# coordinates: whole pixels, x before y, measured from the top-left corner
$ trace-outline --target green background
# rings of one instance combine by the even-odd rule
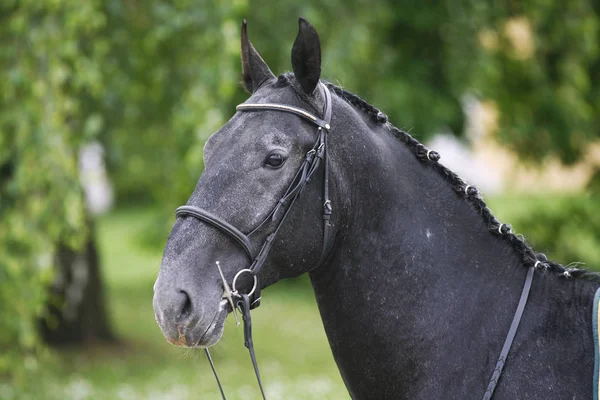
[[[0,5],[0,398],[213,398],[217,393],[209,368],[199,352],[179,350],[166,345],[154,321],[151,305],[152,285],[158,271],[161,251],[173,219],[173,207],[185,202],[203,168],[202,155],[203,142],[233,113],[234,105],[247,98],[240,85],[239,32],[241,20],[247,17],[250,37],[275,73],[291,70],[289,57],[299,15],[308,19],[319,30],[323,51],[323,77],[356,93],[386,112],[395,125],[424,140],[443,130],[461,137],[465,131],[464,95],[495,104],[500,115],[493,139],[515,152],[526,163],[539,166],[553,156],[568,164],[578,161],[600,134],[600,2],[596,0],[542,0],[487,2],[464,0],[432,2],[392,1],[294,1],[88,0],[4,0]],[[86,211],[77,167],[79,147],[94,140],[105,145],[108,171],[116,193],[116,209],[96,222],[108,310],[119,342],[111,344],[93,343],[62,350],[50,349],[40,339],[35,321],[46,313],[47,289],[55,277],[55,255],[59,242],[79,252],[93,229]],[[282,282],[266,291],[264,307],[256,311],[256,345],[265,381],[274,398],[343,398],[347,396],[331,357],[307,280]],[[593,180],[580,194],[514,193],[490,198],[497,216],[530,239],[536,249],[563,263],[584,262],[589,268],[600,267],[600,175],[596,164]],[[256,389],[242,343],[242,332],[231,324],[213,355],[231,398]]]

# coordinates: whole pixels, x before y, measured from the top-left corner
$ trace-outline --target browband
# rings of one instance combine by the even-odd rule
[[[324,129],[330,130],[330,125],[326,121],[315,116],[301,109],[290,106],[274,103],[244,103],[236,106],[236,111],[256,111],[267,110],[280,111],[292,113],[297,115],[311,122]]]

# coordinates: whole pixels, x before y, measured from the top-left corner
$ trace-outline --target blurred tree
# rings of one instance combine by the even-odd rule
[[[323,76],[365,97],[389,114],[393,122],[423,139],[440,130],[463,134],[464,118],[461,102],[464,94],[473,94],[483,100],[492,100],[499,110],[500,122],[496,137],[524,157],[538,162],[553,154],[568,162],[575,161],[589,142],[598,138],[599,77],[598,38],[598,5],[590,0],[578,0],[565,4],[552,0],[525,2],[482,3],[474,0],[447,1],[425,5],[404,1],[370,2],[363,0],[321,2],[281,0],[276,8],[268,1],[222,3],[214,0],[169,2],[154,0],[148,2],[111,0],[105,3],[106,20],[105,35],[112,45],[108,62],[102,66],[107,86],[101,103],[104,141],[109,145],[109,156],[120,202],[158,201],[171,207],[185,200],[202,168],[202,143],[234,111],[234,105],[246,97],[239,86],[239,25],[243,16],[248,16],[251,39],[275,72],[290,70],[289,51],[297,30],[296,18],[303,14],[318,28],[323,44]]]
[[[202,150],[204,141],[224,120],[221,110],[236,93],[239,73],[233,54],[238,57],[238,30],[235,6],[227,2],[213,1],[191,2],[133,1],[111,1],[104,3],[107,22],[103,33],[111,44],[108,61],[101,66],[105,81],[104,96],[93,106],[102,111],[103,121],[102,139],[108,148],[109,164],[115,181],[118,198],[122,203],[146,201],[165,201],[194,185],[202,167]]]
[[[206,0],[198,2],[182,1],[172,3],[158,0],[141,3],[135,0],[124,2],[115,0],[104,3],[107,22],[104,31],[111,45],[107,63],[102,66],[106,93],[94,107],[102,110],[102,139],[109,149],[109,164],[116,184],[117,198],[120,203],[147,201],[163,203],[170,216],[174,206],[188,197],[202,169],[202,150],[204,141],[234,112],[234,105],[247,98],[240,86],[239,26],[244,15],[249,16],[249,29],[252,40],[276,73],[290,70],[290,49],[297,31],[297,17],[302,14],[317,26],[323,43],[324,76],[361,94],[387,111],[398,125],[414,130],[421,137],[447,128],[460,134],[464,123],[460,103],[461,87],[450,80],[445,61],[447,51],[442,28],[449,22],[445,5],[418,7],[407,3],[401,18],[393,11],[399,6],[393,2],[333,1],[324,5],[315,1],[297,2],[282,0],[276,8],[267,2],[248,2],[241,0],[230,3]],[[162,233],[165,226],[164,220],[156,225]]]
[[[100,262],[97,249],[92,220],[88,217],[86,221],[87,234],[86,241],[81,248],[74,248],[60,242],[55,251],[53,278],[43,314],[40,319],[41,333],[45,342],[54,345],[69,345],[84,344],[97,340],[108,341],[114,339],[110,327],[104,301],[103,284],[100,271]]]
[[[78,269],[77,274],[92,277],[98,272],[95,263],[60,265],[65,251],[94,258],[89,225],[86,221],[85,203],[79,180],[76,158],[79,145],[97,133],[93,119],[83,107],[83,99],[99,95],[102,82],[98,67],[107,43],[95,37],[106,20],[97,8],[97,2],[82,2],[75,0],[58,0],[50,2],[26,1],[4,1],[0,6],[0,68],[2,75],[0,86],[0,325],[0,377],[10,376],[17,381],[23,381],[25,374],[37,366],[36,355],[40,349],[38,319],[49,317],[47,303],[51,302],[60,310],[69,305],[65,303],[66,298],[49,297],[49,284],[60,285],[55,281],[56,267]],[[79,303],[86,304],[90,292],[93,297],[100,284],[98,280],[79,289]],[[64,332],[63,319],[49,318],[54,328]],[[95,317],[104,317],[103,304],[98,304]],[[76,307],[74,319],[78,318],[77,312],[91,308]]]
[[[458,45],[455,60],[464,59],[462,67],[455,70],[470,76],[468,89],[482,98],[494,101],[500,113],[500,119],[496,137],[503,143],[528,160],[539,162],[552,155],[567,163],[578,161],[590,142],[600,140],[600,1],[576,0],[565,2],[550,0],[491,2],[468,0],[456,3],[452,9],[454,26],[450,40]]]

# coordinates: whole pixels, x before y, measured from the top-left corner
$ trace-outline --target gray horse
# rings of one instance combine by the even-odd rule
[[[528,301],[493,398],[497,399],[592,399],[595,349],[592,319],[594,296],[600,284],[599,276],[579,269],[567,269],[536,253],[491,214],[478,192],[437,161],[440,156],[388,122],[384,114],[355,95],[321,80],[321,53],[318,35],[309,23],[300,18],[300,29],[292,50],[293,72],[275,77],[247,38],[245,24],[242,30],[243,83],[252,96],[228,122],[208,139],[204,151],[205,169],[184,210],[180,212],[168,240],[154,294],[155,316],[167,340],[176,345],[201,348],[215,345],[223,334],[225,317],[237,307],[229,298],[253,291],[252,307],[258,304],[257,291],[284,278],[309,273],[333,355],[353,399],[475,399],[484,396],[520,300],[526,276],[533,277]],[[285,105],[288,109],[261,108],[260,104]],[[325,146],[319,143],[327,143],[320,164],[313,161]],[[250,268],[248,272],[231,288],[234,278]],[[289,110],[302,110],[319,121],[304,116]],[[330,122],[322,115],[331,106]],[[262,257],[258,269],[255,255]]]

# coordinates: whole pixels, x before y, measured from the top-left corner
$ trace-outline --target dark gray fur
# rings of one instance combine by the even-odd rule
[[[457,192],[447,178],[435,171],[435,162],[418,160],[406,144],[397,139],[390,124],[377,122],[372,116],[334,94],[329,150],[335,243],[324,262],[317,266],[322,244],[322,197],[320,177],[308,185],[286,222],[260,275],[263,288],[284,278],[309,272],[333,355],[353,399],[480,399],[491,375],[518,302],[527,269],[521,252],[501,235],[492,234],[480,211]],[[599,285],[594,279],[560,278],[553,270],[536,270],[529,300],[494,399],[591,399],[594,355],[591,321],[593,295]],[[237,113],[208,140],[205,149],[205,169],[188,203],[214,213],[247,233],[269,213],[289,183],[315,137],[314,126],[291,114],[274,112]],[[229,281],[249,263],[242,249],[228,237],[194,218],[178,218],[168,240],[155,290],[154,306],[158,323],[169,341],[183,346],[209,346],[219,340],[228,311],[221,301],[222,287],[214,261],[219,260]],[[254,91],[248,102],[280,103],[303,108],[320,115],[322,104],[318,91],[306,93],[307,82],[288,73],[278,78],[270,77],[258,85],[245,82]],[[288,160],[280,170],[264,167],[265,157],[274,149],[283,152]],[[300,22],[300,28],[307,36],[312,38],[312,25]],[[269,232],[269,225],[256,235],[261,239]],[[264,76],[265,66],[259,62],[257,75]],[[316,71],[310,67],[303,77],[312,77]],[[307,48],[317,48],[313,39]]]

